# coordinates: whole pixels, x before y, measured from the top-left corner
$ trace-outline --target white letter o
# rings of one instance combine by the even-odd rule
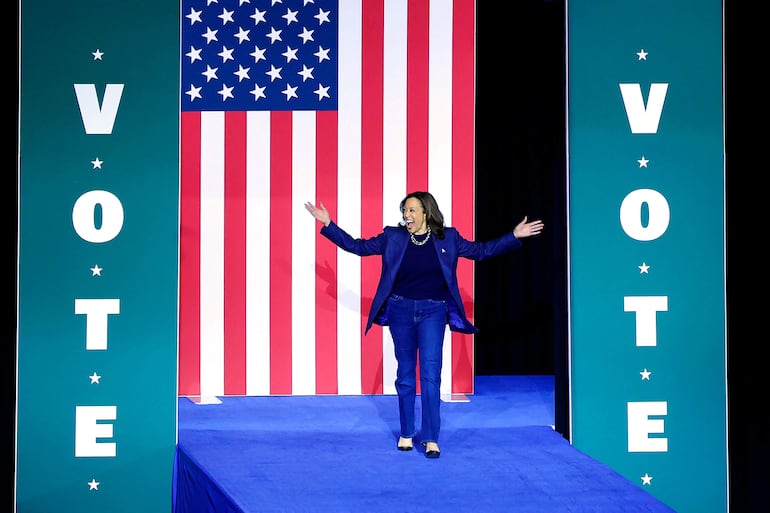
[[[669,224],[670,218],[669,204],[663,195],[653,189],[639,189],[628,194],[621,203],[620,212],[620,222],[624,232],[635,240],[648,241],[659,238],[666,230]],[[643,225],[641,219],[641,209],[643,204],[647,204],[649,213],[647,225]]]
[[[81,195],[74,204],[72,212],[72,220],[75,231],[84,240],[95,243],[102,243],[114,239],[121,231],[124,219],[124,212],[120,200],[113,194],[107,191],[99,190],[93,190]],[[101,205],[102,211],[102,223],[98,229],[95,225],[95,209],[97,205]]]

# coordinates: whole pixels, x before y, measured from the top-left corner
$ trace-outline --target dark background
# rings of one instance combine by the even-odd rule
[[[507,2],[479,0],[477,9],[476,238],[485,241],[513,228],[524,215],[545,220],[545,233],[526,241],[521,251],[476,264],[475,321],[481,331],[476,337],[476,371],[477,375],[554,374],[556,386],[555,416],[558,430],[568,438],[567,353],[567,292],[565,72],[565,0],[518,0]],[[729,499],[730,513],[765,511],[768,505],[763,493],[770,482],[770,454],[766,434],[770,428],[767,406],[767,335],[759,321],[767,317],[763,300],[766,262],[762,245],[765,233],[764,163],[762,117],[758,115],[766,93],[750,83],[760,84],[765,58],[752,60],[759,32],[748,28],[757,15],[747,2],[725,2],[725,126],[727,214],[727,332]],[[5,404],[1,426],[3,438],[4,483],[2,503],[13,505],[15,463],[16,317],[6,315],[5,365],[0,382],[0,395]],[[5,228],[13,241],[6,276],[8,305],[17,304],[18,215],[18,152],[13,156],[16,182],[6,185]]]

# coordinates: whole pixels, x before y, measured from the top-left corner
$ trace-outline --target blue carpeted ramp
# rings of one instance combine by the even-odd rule
[[[674,512],[641,487],[576,449],[553,429],[553,378],[549,376],[477,377],[475,394],[467,401],[442,403],[441,459],[426,459],[418,442],[413,452],[396,451],[398,424],[396,396],[224,397],[221,404],[197,404],[183,397],[179,401],[179,437],[174,485],[174,513],[232,512],[253,513],[432,513],[455,512],[492,513],[590,513],[670,513]]]

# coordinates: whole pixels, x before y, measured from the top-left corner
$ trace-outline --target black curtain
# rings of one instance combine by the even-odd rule
[[[555,410],[557,430],[568,437],[566,363],[567,357],[566,136],[565,11],[563,2],[527,1],[508,4],[503,14],[499,3],[479,2],[477,14],[476,173],[476,197],[475,240],[489,240],[509,231],[525,217],[544,220],[545,230],[540,236],[525,239],[523,249],[476,264],[474,314],[479,332],[476,337],[475,362],[477,375],[555,375],[557,402]]]

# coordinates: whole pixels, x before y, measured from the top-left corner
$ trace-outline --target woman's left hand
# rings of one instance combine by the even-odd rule
[[[529,222],[526,215],[523,220],[515,227],[513,231],[513,235],[517,238],[523,238],[539,234],[543,229],[544,225],[541,220],[537,220]]]

